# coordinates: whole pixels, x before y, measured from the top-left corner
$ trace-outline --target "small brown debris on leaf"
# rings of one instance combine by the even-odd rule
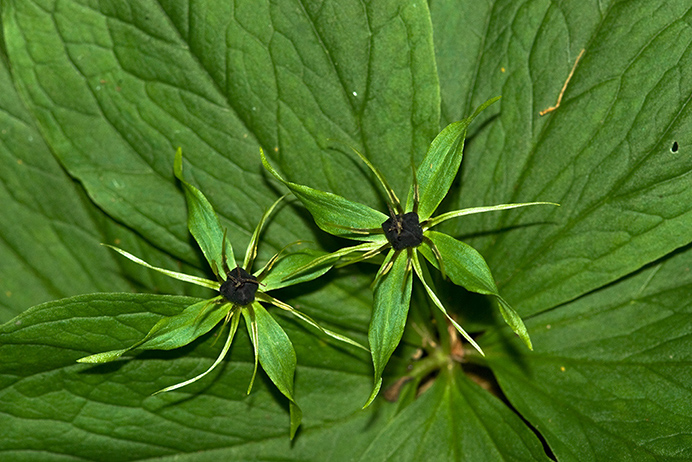
[[[539,112],[539,115],[542,116],[557,109],[560,105],[565,91],[574,73],[578,63],[581,58],[585,52],[583,48],[577,57],[571,70],[560,92],[555,106],[549,107]]]

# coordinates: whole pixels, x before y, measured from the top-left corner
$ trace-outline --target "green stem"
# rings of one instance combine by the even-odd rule
[[[407,375],[413,378],[414,380],[419,381],[435,371],[445,368],[450,361],[449,356],[441,349],[436,349],[428,356],[414,363],[412,368]]]

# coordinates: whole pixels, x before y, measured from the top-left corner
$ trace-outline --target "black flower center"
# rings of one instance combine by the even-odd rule
[[[405,214],[392,216],[382,224],[382,228],[387,239],[395,250],[400,250],[411,247],[416,247],[422,243],[423,239],[423,231],[419,221],[418,213],[414,212],[410,212]]]
[[[243,268],[237,267],[227,273],[227,280],[221,284],[219,291],[228,301],[234,304],[243,306],[254,302],[257,289],[259,284],[256,278],[247,272]]]

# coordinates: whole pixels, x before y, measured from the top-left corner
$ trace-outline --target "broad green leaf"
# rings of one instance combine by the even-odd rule
[[[116,232],[117,226],[99,214],[77,183],[71,180],[56,161],[15,90],[4,53],[0,52],[0,154],[0,277],[0,322],[5,322],[33,305],[56,298],[97,291],[129,290],[131,286],[125,278],[119,276],[118,263],[107,250],[99,246],[108,232]]]
[[[291,2],[236,12],[238,23],[233,23],[228,35],[233,52],[229,78],[233,90],[253,121],[272,137],[273,143],[262,143],[288,179],[373,205],[380,192],[377,185],[364,182],[361,167],[347,156],[335,155],[327,150],[335,138],[359,149],[383,172],[395,190],[404,192],[410,183],[410,163],[420,159],[430,141],[439,130],[439,92],[427,3],[392,0],[367,4],[349,0],[314,4],[301,4],[296,9]],[[272,40],[272,30],[283,33],[283,40]],[[257,21],[250,25],[241,21],[251,17]]]
[[[684,251],[650,266],[634,275],[555,310],[535,316],[527,321],[536,351],[529,354],[504,330],[492,331],[479,339],[487,354],[486,359],[511,403],[544,437],[558,460],[566,461],[637,460],[684,460],[690,458],[692,445],[689,426],[692,416],[691,392],[692,326],[689,321],[692,310],[692,273],[690,266],[692,251],[689,246]]]
[[[141,355],[125,362],[95,367],[74,362],[91,351],[104,351],[140,339],[156,321],[179,312],[192,302],[190,298],[144,295],[97,294],[58,301],[35,307],[0,328],[0,410],[0,424],[4,431],[0,443],[0,460],[35,459],[38,452],[42,459],[140,460],[148,458],[191,460],[202,458],[248,459],[260,452],[265,458],[324,461],[325,451],[336,450],[335,461],[364,451],[372,439],[371,432],[382,427],[394,407],[375,405],[368,411],[361,411],[362,397],[370,391],[372,384],[370,357],[364,352],[335,348],[303,329],[279,319],[295,343],[299,360],[296,386],[305,415],[303,430],[291,445],[287,433],[288,408],[267,377],[260,374],[251,395],[245,395],[253,367],[252,346],[242,328],[238,332],[226,361],[204,380],[172,393],[150,396],[153,392],[204,371],[218,355],[224,339],[204,337],[184,349]],[[61,335],[52,335],[56,325],[61,327]],[[118,437],[114,437],[113,422],[117,422]]]
[[[391,250],[384,264],[392,262],[391,268],[378,282],[374,290],[372,316],[368,333],[369,344],[372,356],[374,368],[374,388],[367,402],[366,407],[374,400],[378,393],[382,383],[382,374],[387,363],[402,338],[410,303],[412,286],[412,275],[410,270],[406,271],[407,265],[407,253]]]
[[[218,216],[204,194],[185,180],[183,174],[183,162],[182,151],[179,147],[175,154],[174,169],[175,175],[183,186],[188,207],[188,228],[200,247],[213,271],[217,276],[225,280],[223,265],[227,264],[231,270],[236,264],[232,245],[226,237],[226,233],[222,228]]]
[[[374,204],[379,199],[376,187],[363,179],[362,168],[346,156],[327,149],[335,137],[359,148],[383,169],[395,188],[403,188],[410,180],[410,171],[388,162],[394,155],[409,164],[412,156],[418,160],[439,127],[439,92],[433,52],[432,32],[426,4],[397,0],[365,5],[359,2],[330,1],[320,4],[304,4],[293,1],[258,5],[223,2],[103,3],[86,6],[79,0],[37,2],[3,0],[3,25],[8,53],[19,86],[47,140],[68,171],[82,182],[95,202],[115,218],[185,261],[194,261],[196,249],[189,244],[183,195],[171,178],[171,155],[180,145],[187,159],[186,178],[208,196],[235,246],[246,241],[263,210],[276,198],[274,186],[266,182],[256,150],[263,145],[289,179]],[[277,218],[271,237],[273,252],[292,240],[316,236],[310,222],[288,213]]]
[[[425,156],[416,170],[416,175],[419,191],[420,201],[417,213],[422,221],[430,218],[447,194],[458,171],[462,160],[464,143],[468,127],[478,114],[500,98],[494,97],[478,107],[472,115],[458,122],[450,124],[437,135],[430,145]],[[414,202],[414,191],[412,186],[409,192],[406,208],[407,212],[413,210]]]
[[[483,58],[488,45],[484,42],[490,31],[487,29],[488,21],[503,10],[494,10],[496,2],[482,2],[450,0],[435,0],[429,2],[431,17],[433,24],[437,71],[440,80],[441,106],[441,125],[446,126],[467,116],[477,105],[490,98],[504,93],[505,89],[493,89],[494,95],[486,88],[483,94],[474,93],[474,88],[488,76],[477,75],[479,63]],[[486,112],[496,113],[498,108]],[[507,47],[506,42],[498,47]],[[513,3],[513,7],[522,4]],[[502,8],[504,4],[497,5]]]
[[[273,318],[260,303],[253,303],[250,308],[243,310],[246,322],[249,328],[251,323],[256,323],[258,337],[256,347],[258,357],[263,369],[282,394],[290,400],[290,437],[293,438],[302,420],[302,412],[296,403],[294,397],[294,377],[296,366],[296,355],[290,340],[282,328]],[[252,317],[246,313],[251,310],[255,313]]]
[[[128,348],[95,354],[79,359],[81,363],[101,363],[115,360],[123,354],[135,348],[146,350],[156,349],[161,350],[168,350],[183,347],[208,332],[219,323],[228,314],[231,304],[220,305],[221,300],[215,299],[200,301],[189,306],[180,313],[160,320],[150,329],[146,336]],[[133,302],[137,297],[132,294]],[[122,302],[127,300],[121,297]]]
[[[493,296],[497,299],[501,315],[505,321],[523,341],[529,349],[533,349],[529,334],[521,318],[513,308],[500,296],[491,272],[483,257],[472,247],[445,234],[433,231],[429,231],[424,234],[437,248],[441,256],[445,271],[452,282],[465,288],[470,291]],[[421,253],[435,266],[439,268],[439,263],[428,245],[424,243],[420,248]]]
[[[14,88],[4,53],[0,50],[0,126],[0,166],[0,281],[0,322],[4,322],[33,305],[54,299],[85,293],[135,290],[169,292],[174,290],[189,295],[201,295],[206,292],[190,286],[174,287],[168,279],[138,267],[99,245],[104,242],[136,249],[136,253],[160,266],[175,267],[182,264],[120,224],[116,223],[91,202],[81,186],[69,177],[52,155],[51,151]],[[200,274],[198,270],[185,264],[183,271]],[[198,264],[197,259],[191,259],[192,263]]]
[[[442,461],[493,461],[509,459],[514,460],[550,460],[546,455],[539,440],[518,416],[497,399],[472,382],[456,367],[451,370],[443,370],[433,386],[389,422],[378,434],[367,450],[358,460],[365,462],[388,460],[411,461],[431,460]]]
[[[689,1],[673,0],[658,4],[643,1],[598,3],[574,2],[559,6],[550,2],[493,2],[456,21],[477,21],[477,26],[444,29],[451,35],[439,40],[455,48],[438,53],[438,59],[471,62],[471,68],[450,74],[452,61],[439,65],[449,71],[441,78],[445,98],[460,85],[470,89],[470,93],[452,98],[445,105],[456,119],[493,94],[502,94],[502,109],[482,114],[473,127],[481,127],[467,147],[455,209],[512,202],[551,201],[562,204],[560,209],[530,208],[517,212],[478,215],[452,222],[444,229],[458,236],[476,236],[468,241],[486,257],[501,291],[523,316],[544,311],[609,283],[692,241],[692,190],[688,187],[692,156],[687,155],[692,132],[688,95],[692,92],[692,81],[684,77],[690,66]],[[538,112],[554,104],[582,48],[587,50],[578,64],[558,109],[542,117]],[[455,1],[434,2],[438,23],[457,8]],[[481,41],[466,39],[482,24],[485,32]],[[472,74],[472,81],[458,85],[449,81]],[[475,42],[477,49],[466,48]]]
[[[381,235],[368,234],[366,230],[379,229],[388,216],[362,204],[348,200],[335,194],[318,190],[284,180],[274,168],[268,162],[265,155],[261,152],[262,160],[265,168],[276,178],[289,188],[310,212],[317,225],[324,231],[337,236],[351,239],[367,241],[380,240],[385,238]]]

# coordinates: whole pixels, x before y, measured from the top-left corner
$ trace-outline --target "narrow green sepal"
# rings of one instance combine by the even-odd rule
[[[252,265],[257,254],[257,250],[259,241],[259,237],[266,221],[276,207],[286,196],[284,195],[275,201],[262,215],[252,235],[249,245],[248,245],[242,267],[248,269],[252,268]]]
[[[369,349],[357,342],[345,336],[332,331],[321,326],[310,317],[287,304],[264,293],[260,293],[256,296],[258,300],[271,304],[290,313],[330,337],[369,352]]]
[[[500,311],[505,321],[531,350],[532,346],[526,327],[517,312],[501,297],[491,272],[483,257],[472,247],[445,234],[433,231],[428,231],[424,234],[435,244],[443,260],[446,272],[452,282],[463,287],[472,292],[493,296],[498,300]],[[428,261],[438,268],[437,260],[431,250],[425,243],[419,247],[420,251]]]
[[[388,201],[393,210],[395,210],[401,214],[401,206],[400,202],[393,189],[389,184],[384,176],[370,161],[366,156],[356,149],[351,146],[349,146],[374,174],[380,183],[388,197]]]
[[[501,98],[495,97],[482,104],[473,114],[465,119],[450,124],[437,135],[430,145],[415,173],[417,179],[420,202],[418,208],[418,214],[421,220],[425,220],[431,217],[434,212],[447,194],[458,171],[462,160],[464,143],[467,128],[477,115],[490,105]],[[406,207],[406,211],[412,211],[414,198],[414,186],[409,191]]]
[[[388,217],[380,212],[369,207],[349,200],[341,196],[332,193],[321,191],[285,180],[280,175],[269,163],[262,149],[260,151],[263,165],[274,177],[288,187],[310,212],[317,225],[324,231],[336,236],[362,241],[371,241],[382,237],[378,235],[370,235],[359,233],[354,230],[363,229],[372,229],[379,228]]]
[[[169,270],[151,265],[143,260],[124,250],[108,244],[100,244],[111,249],[119,253],[130,260],[138,264],[166,275],[172,278],[212,289],[218,291],[220,286],[219,282],[210,280],[203,278],[190,275]]]
[[[311,260],[307,261],[304,265],[294,267],[291,272],[285,270],[285,274],[281,279],[281,284],[290,281],[292,285],[305,280],[310,280],[315,278],[303,279],[307,276],[315,274],[321,275],[325,273],[339,262],[343,257],[356,252],[363,252],[367,253],[380,248],[383,243],[375,241],[343,248],[329,254],[322,254]]]
[[[246,394],[249,395],[253,387],[258,369],[258,363],[259,359],[258,350],[259,341],[258,328],[255,316],[255,309],[244,309],[242,312],[251,341],[253,348],[254,363],[253,370]],[[253,303],[253,307],[258,304],[257,303]]]
[[[230,348],[239,323],[239,316],[235,312],[231,317],[230,323],[231,323],[228,336],[223,348],[222,349],[214,363],[204,372],[192,378],[177,384],[167,387],[152,394],[152,396],[162,393],[175,390],[181,388],[197,381],[203,378],[217,367],[225,357]]]
[[[324,274],[330,270],[337,259],[326,259],[322,262],[317,259],[323,259],[327,254],[321,251],[305,248],[279,257],[274,265],[262,280],[264,293],[270,291],[304,282],[310,281]],[[261,273],[264,269],[257,272]]]
[[[254,316],[258,331],[257,350],[260,364],[270,379],[279,390],[290,402],[290,433],[292,439],[302,420],[302,413],[294,398],[294,377],[296,366],[296,357],[294,348],[289,338],[281,327],[260,303],[255,303],[248,308],[254,310]]]
[[[427,279],[429,279],[429,274],[426,268],[424,269],[419,260],[417,252],[413,254],[413,263],[414,269],[430,298],[438,309],[443,313],[446,318],[465,339],[483,356],[486,356],[482,349],[477,343],[455,319],[451,317],[433,290]]]
[[[175,156],[174,167],[174,174],[180,181],[184,190],[188,207],[188,228],[198,244],[215,274],[223,280],[227,276],[219,271],[223,267],[224,255],[224,240],[226,257],[230,268],[235,267],[235,260],[232,245],[226,237],[218,216],[204,194],[185,180],[183,176],[182,149],[178,148]]]
[[[426,228],[430,228],[433,227],[449,219],[474,214],[496,211],[506,210],[537,205],[547,205],[560,206],[560,204],[551,202],[532,202],[528,203],[503,204],[492,206],[487,206],[475,207],[448,212],[428,220]]]
[[[392,261],[391,268],[378,281],[375,287],[373,309],[368,335],[369,342],[374,368],[374,382],[376,386],[381,380],[382,374],[389,359],[401,340],[409,310],[412,287],[412,281],[411,272],[407,270],[408,265],[406,252],[400,252]],[[371,397],[368,402],[372,401],[377,394],[375,389]],[[397,251],[391,250],[390,255]]]

